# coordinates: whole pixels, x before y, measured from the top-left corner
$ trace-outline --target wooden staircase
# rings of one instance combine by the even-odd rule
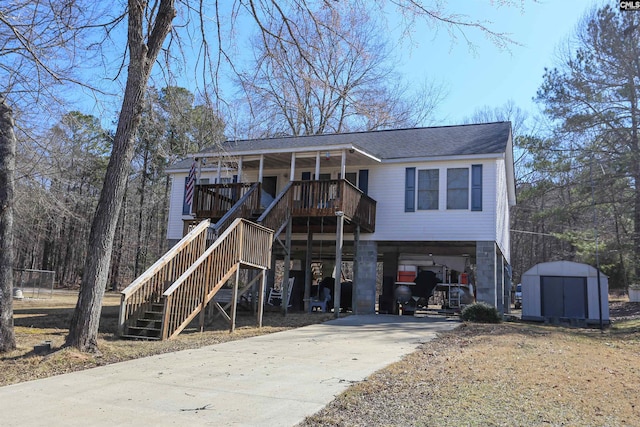
[[[207,247],[210,231],[210,223],[207,219],[199,224],[152,266],[121,293],[121,301],[119,325],[119,334],[122,338],[152,340],[172,339],[188,326],[197,315],[201,314],[200,329],[204,327],[204,315],[206,306],[229,279],[236,275],[234,292],[237,296],[238,276],[241,268],[257,269],[262,271],[262,281],[260,285],[260,305],[264,298],[264,288],[266,281],[266,270],[270,267],[271,248],[273,237],[273,231],[242,218],[236,218],[226,230],[211,244]],[[232,331],[235,326],[235,304],[233,304],[229,318]],[[259,327],[262,321],[262,311],[259,307]]]
[[[159,303],[153,303],[150,308],[150,310],[146,310],[142,312],[140,317],[135,320],[135,325],[128,327],[128,334],[123,336],[123,338],[153,340],[161,340],[163,311],[164,305]]]

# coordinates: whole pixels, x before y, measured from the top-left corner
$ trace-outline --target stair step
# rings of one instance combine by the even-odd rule
[[[158,319],[157,319],[140,318],[136,320],[136,327],[151,327],[157,328],[161,327],[162,323],[162,320]]]
[[[154,338],[159,339],[161,333],[161,329],[157,328],[144,327],[136,326],[129,326],[127,331],[129,335],[138,337],[143,338]]]
[[[143,315],[145,319],[146,318],[161,320],[163,312],[151,311],[145,311]]]
[[[155,341],[159,341],[161,337],[145,336],[127,334],[124,334],[126,335],[121,335],[120,338],[125,339],[136,340]]]

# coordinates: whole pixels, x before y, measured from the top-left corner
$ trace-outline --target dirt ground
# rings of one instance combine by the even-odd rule
[[[366,380],[351,387],[321,411],[303,422],[305,426],[640,426],[640,304],[614,300],[610,305],[611,326],[605,330],[569,328],[520,322],[505,322],[493,325],[466,323],[426,344],[399,362],[374,374]],[[237,331],[230,335],[226,322],[213,322],[203,334],[192,328],[170,342],[119,341],[114,334],[117,323],[119,294],[106,294],[99,337],[100,355],[86,355],[71,349],[61,349],[76,297],[71,293],[48,300],[26,299],[15,303],[15,327],[18,349],[0,357],[0,386],[160,353],[198,347],[325,321],[332,318],[331,314],[291,314],[284,318],[279,312],[265,312],[264,327],[259,330],[253,326],[255,319],[248,313],[239,313]],[[33,347],[49,340],[51,352],[36,353]]]

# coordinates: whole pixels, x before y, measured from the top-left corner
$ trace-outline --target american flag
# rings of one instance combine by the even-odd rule
[[[195,184],[196,176],[196,162],[194,161],[191,166],[188,177],[186,187],[185,200],[187,204],[192,205],[194,193]]]

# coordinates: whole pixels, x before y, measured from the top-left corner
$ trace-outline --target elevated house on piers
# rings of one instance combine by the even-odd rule
[[[315,294],[312,265],[321,261],[323,274],[340,278],[341,261],[353,261],[353,289],[350,307],[358,314],[395,311],[394,289],[402,271],[436,270],[443,282],[460,282],[462,277],[473,284],[475,297],[502,310],[509,310],[510,276],[509,211],[516,201],[511,129],[509,121],[492,123],[233,141],[201,152],[170,168],[171,196],[167,238],[175,245],[195,226],[205,220],[211,224],[209,241],[226,233],[231,223],[236,224],[239,218],[273,232],[269,266],[260,265],[268,288],[273,285],[273,260],[297,260],[301,268],[295,277],[304,291],[299,308],[307,310],[309,299]],[[186,189],[190,168],[195,160],[197,167],[197,180],[192,204],[186,203]],[[382,285],[377,284],[378,263],[382,263]],[[334,306],[340,307],[340,293],[335,291]]]

